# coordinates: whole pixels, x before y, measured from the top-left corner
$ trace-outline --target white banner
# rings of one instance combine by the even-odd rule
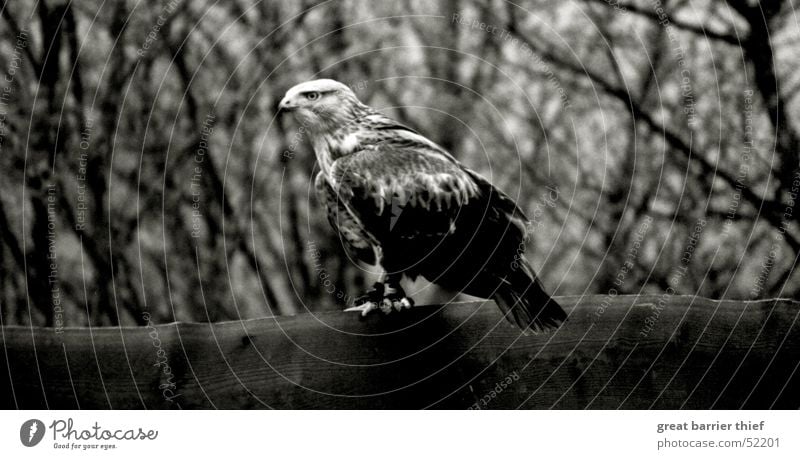
[[[762,412],[753,411],[483,411],[443,411],[419,412],[290,411],[254,412],[215,411],[178,412],[126,411],[53,411],[3,412],[0,416],[0,441],[3,458],[66,457],[136,458],[191,453],[207,456],[258,453],[263,457],[381,458],[438,457],[541,457],[549,454],[573,457],[577,454],[612,455],[616,457],[746,458],[759,457],[800,457],[797,429],[800,419],[797,411]]]

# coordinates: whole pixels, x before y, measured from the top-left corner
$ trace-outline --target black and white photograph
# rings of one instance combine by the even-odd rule
[[[385,420],[387,436],[402,434],[401,416],[417,416],[444,437],[471,435],[446,420],[497,425],[507,422],[518,440],[528,420],[542,425],[528,446],[507,444],[503,454],[533,454],[557,424],[586,416],[571,435],[580,439],[588,418],[608,439],[628,435],[642,440],[636,457],[663,454],[799,456],[790,434],[800,403],[800,8],[793,0],[327,0],[13,0],[0,4],[0,405],[7,423],[0,446],[13,457],[93,448],[100,455],[189,451],[176,438],[181,424],[162,411],[185,410],[232,436],[237,422],[289,427],[295,409],[355,439]],[[400,414],[408,410],[433,410],[439,414]],[[226,410],[214,422],[208,410]],[[480,448],[464,457],[493,454]]]

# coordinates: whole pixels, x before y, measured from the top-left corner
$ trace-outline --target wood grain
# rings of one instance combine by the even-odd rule
[[[603,310],[604,297],[591,296],[558,298],[571,315],[563,327],[549,334],[523,336],[503,319],[493,302],[480,302],[420,307],[392,316],[375,315],[361,320],[356,313],[335,312],[220,323],[174,323],[150,327],[65,329],[62,334],[46,328],[2,327],[4,352],[0,354],[0,405],[4,408],[95,408],[99,409],[242,408],[561,408],[697,409],[716,408],[798,408],[800,404],[800,337],[797,332],[800,303],[787,300],[749,302],[708,300],[689,296],[615,296]]]

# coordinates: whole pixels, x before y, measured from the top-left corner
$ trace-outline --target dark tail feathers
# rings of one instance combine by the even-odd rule
[[[567,317],[565,312],[557,302],[548,295],[528,264],[525,260],[521,260],[519,268],[513,269],[505,279],[493,298],[505,315],[507,319],[524,330],[530,327],[536,332],[557,328]]]

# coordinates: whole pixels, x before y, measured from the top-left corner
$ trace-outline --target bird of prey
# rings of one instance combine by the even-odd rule
[[[464,166],[440,146],[417,132],[360,102],[348,86],[329,78],[300,83],[288,90],[278,107],[280,112],[290,112],[303,127],[314,150],[320,170],[315,181],[318,196],[327,208],[327,216],[350,255],[367,264],[380,265],[385,273],[372,290],[357,300],[355,307],[365,315],[378,308],[386,313],[414,306],[399,283],[403,275],[413,279],[421,276],[442,287],[495,301],[510,321],[523,329],[541,330],[556,327],[566,318],[565,312],[546,292],[522,253],[525,247],[525,231],[529,222],[515,202],[480,175]]]

